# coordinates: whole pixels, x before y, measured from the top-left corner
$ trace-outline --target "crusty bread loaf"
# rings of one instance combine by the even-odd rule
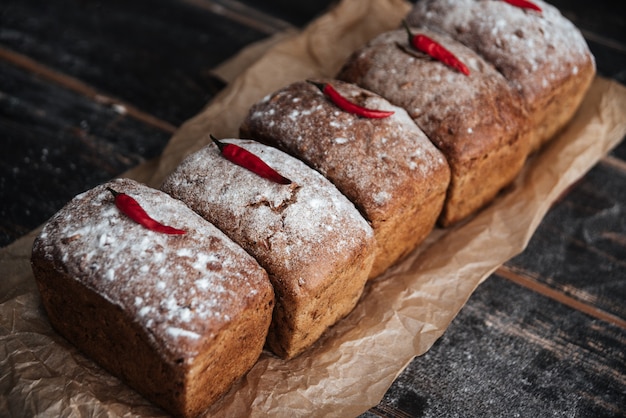
[[[268,339],[268,346],[275,353],[284,358],[294,357],[315,342],[325,330],[351,311],[359,300],[373,262],[375,243],[372,230],[353,205],[324,177],[298,160],[277,149],[256,142],[230,139],[223,142],[236,144],[257,156],[293,183],[286,185],[275,183],[231,162],[221,155],[217,146],[211,144],[188,156],[164,181],[162,189],[185,202],[198,213],[214,224],[250,253],[267,271],[274,286],[276,297],[276,305]]]
[[[531,0],[541,8],[541,12],[519,8],[500,0],[419,0],[406,18],[412,25],[428,27],[448,34],[477,52],[496,67],[522,96],[530,117],[531,151],[537,150],[560,130],[572,117],[583,98],[595,74],[595,62],[580,31],[553,6],[541,0]]]
[[[525,125],[527,118],[519,97],[510,87],[502,75],[473,51],[450,38],[424,29],[412,28],[413,32],[428,35],[449,50],[471,70],[468,76],[420,52],[412,51],[406,31],[401,29],[383,33],[355,52],[347,61],[337,77],[354,83],[379,94],[398,106],[403,107],[446,157],[452,172],[448,195],[440,219],[441,226],[448,226],[464,219],[491,201],[498,192],[512,181],[523,165],[528,152],[528,135]]]
[[[222,233],[183,204],[162,192],[123,178],[94,188],[74,198],[46,224],[33,244],[32,267],[51,324],[71,342],[105,368],[122,379],[146,397],[176,416],[195,416],[205,409],[230,387],[233,382],[253,366],[262,351],[271,318],[274,296],[267,274],[254,259]],[[106,187],[135,198],[147,213],[163,223],[186,230],[185,235],[170,235],[149,230],[122,214],[115,205],[113,196]]]
[[[382,97],[353,85],[336,80],[316,80],[317,83],[329,83],[348,100],[367,108],[394,111],[392,116],[379,119],[366,118],[343,111],[323,95],[319,88],[305,81],[297,82],[279,90],[253,106],[241,127],[241,136],[261,141],[282,149],[319,171],[356,205],[373,227],[377,244],[377,253],[370,277],[376,277],[412,250],[432,231],[443,205],[450,177],[449,168],[445,159],[403,109],[392,105]]]

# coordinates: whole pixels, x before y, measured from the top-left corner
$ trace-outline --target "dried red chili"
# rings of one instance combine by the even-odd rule
[[[280,184],[286,185],[291,183],[291,181],[277,172],[258,157],[245,149],[235,144],[229,143],[225,143],[220,141],[212,135],[210,135],[211,139],[218,147],[221,153],[225,158],[234,163],[249,170],[262,177]]]
[[[134,198],[127,194],[116,191],[109,187],[106,188],[113,194],[115,203],[119,210],[133,220],[143,226],[153,231],[169,234],[186,234],[185,230],[175,228],[170,226],[164,225],[150,217],[146,212]]]
[[[394,111],[387,111],[372,109],[360,106],[350,101],[344,97],[329,83],[320,83],[309,80],[306,81],[314,85],[319,88],[322,92],[327,97],[336,105],[341,109],[345,111],[362,117],[379,119],[388,117],[394,114]]]
[[[404,26],[408,34],[409,40],[409,44],[418,50],[429,55],[433,58],[442,62],[466,75],[470,74],[469,69],[453,54],[440,44],[428,36],[421,34],[413,34],[405,20],[403,22]]]
[[[502,0],[505,1],[505,2],[517,7],[521,8],[534,10],[541,13],[542,9],[538,6],[530,1],[526,0]]]

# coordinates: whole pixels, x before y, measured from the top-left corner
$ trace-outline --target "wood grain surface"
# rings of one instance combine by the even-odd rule
[[[302,27],[332,6],[335,1],[169,0],[3,0],[0,4],[0,135],[3,139],[0,160],[0,246],[5,246],[43,223],[73,196],[158,155],[178,126],[196,113],[226,85],[210,71],[247,45],[287,29]],[[626,142],[622,142],[552,207],[524,252],[506,263],[476,291],[440,340],[424,355],[415,359],[399,376],[380,403],[362,417],[626,417]],[[557,0],[551,2],[580,28],[596,58],[599,74],[626,85],[626,2]]]

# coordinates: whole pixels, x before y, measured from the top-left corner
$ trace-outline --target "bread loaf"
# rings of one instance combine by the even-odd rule
[[[372,230],[353,205],[324,177],[298,160],[277,149],[256,142],[231,139],[223,142],[238,145],[258,157],[293,183],[286,185],[272,182],[224,158],[213,143],[187,157],[164,181],[161,189],[185,202],[195,211],[222,230],[247,251],[267,270],[275,290],[276,305],[268,339],[268,347],[280,357],[289,358],[296,356],[316,341],[324,331],[353,309],[361,295],[373,262],[375,243]]]
[[[502,75],[473,51],[445,35],[422,29],[418,31],[432,38],[450,51],[471,70],[468,76],[422,53],[412,50],[406,30],[400,29],[383,33],[355,52],[347,61],[337,77],[359,85],[384,97],[394,104],[404,108],[433,143],[444,153],[451,170],[451,180],[446,201],[439,220],[442,226],[449,226],[466,218],[491,201],[501,189],[510,183],[523,166],[528,152],[529,136],[526,127],[527,117],[518,94],[512,90]]]
[[[517,7],[500,0],[419,0],[406,18],[411,25],[426,27],[446,33],[475,51],[498,69],[516,90],[520,92],[530,117],[530,151],[536,151],[565,126],[579,106],[595,74],[595,62],[580,31],[553,6],[541,0],[532,0],[542,11],[536,11]]]
[[[449,181],[449,168],[445,159],[403,109],[392,105],[382,97],[353,85],[336,80],[316,80],[316,83],[330,83],[344,97],[354,103],[367,108],[393,111],[394,115],[378,119],[368,118],[344,111],[328,99],[316,85],[303,81],[294,83],[270,95],[252,107],[241,127],[241,136],[261,141],[282,149],[319,171],[353,202],[372,226],[377,242],[376,258],[370,276],[376,277],[415,248],[431,231],[441,211]]]
[[[267,274],[254,259],[222,233],[183,204],[162,192],[127,179],[121,179],[94,188],[74,198],[46,224],[33,244],[32,267],[49,320],[57,331],[102,366],[175,416],[193,417],[197,415],[228,390],[232,383],[253,366],[262,351],[271,318],[274,296]],[[117,208],[107,187],[133,197],[149,215],[168,225],[186,230],[185,235],[170,235],[150,230],[130,219]]]

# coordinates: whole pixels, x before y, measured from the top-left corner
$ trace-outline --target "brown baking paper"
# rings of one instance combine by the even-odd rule
[[[551,204],[626,135],[626,86],[597,77],[581,107],[566,131],[530,160],[514,184],[474,218],[449,230],[434,230],[426,242],[400,264],[369,285],[355,310],[323,336],[309,351],[290,361],[282,361],[264,352],[255,367],[230,390],[207,414],[213,416],[356,416],[379,402],[390,385],[412,358],[422,354],[441,336],[477,286],[503,263],[523,250]],[[0,411],[8,411],[8,416],[164,416],[163,412],[92,363],[52,330],[43,313],[29,263],[32,242],[37,231],[33,232],[0,251]],[[410,5],[400,0],[345,0],[300,33],[290,32],[256,45],[215,71],[231,83],[211,104],[177,131],[160,158],[125,174],[157,187],[164,176],[186,155],[207,143],[208,131],[219,137],[236,136],[239,124],[252,103],[285,84],[312,76],[332,76],[352,50],[382,31],[397,27]]]

